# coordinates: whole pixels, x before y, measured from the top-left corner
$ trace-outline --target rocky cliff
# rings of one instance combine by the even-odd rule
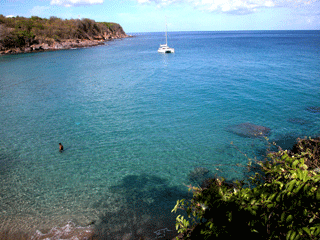
[[[78,19],[64,20],[54,17],[47,19],[37,17],[25,18],[23,17],[7,18],[0,14],[0,54],[10,54],[51,50],[67,49],[74,48],[95,46],[104,44],[105,41],[129,37],[118,23],[103,22],[96,22],[90,19]]]

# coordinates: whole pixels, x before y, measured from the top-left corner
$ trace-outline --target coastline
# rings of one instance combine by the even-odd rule
[[[60,41],[55,41],[47,43],[31,44],[33,45],[16,48],[12,48],[4,50],[0,50],[0,55],[22,54],[23,53],[32,53],[48,51],[53,51],[71,49],[81,48],[92,47],[102,45],[106,42],[118,39],[128,38],[134,36],[123,34],[118,34],[120,35],[116,35],[110,36],[110,35],[103,37],[105,38],[89,39],[91,40],[85,39],[68,39]]]

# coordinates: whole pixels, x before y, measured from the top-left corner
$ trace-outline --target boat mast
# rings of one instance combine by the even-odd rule
[[[166,22],[166,34],[165,32],[166,40],[166,46],[167,44],[167,19]]]

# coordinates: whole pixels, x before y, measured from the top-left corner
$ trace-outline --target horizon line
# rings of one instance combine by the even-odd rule
[[[320,29],[307,29],[309,30],[303,29],[289,29],[287,30],[185,30],[169,31],[170,33],[187,32],[252,32],[257,31],[255,32],[262,31],[282,31],[320,31]],[[163,31],[143,31],[139,32],[126,32],[127,34],[142,33],[163,33]]]

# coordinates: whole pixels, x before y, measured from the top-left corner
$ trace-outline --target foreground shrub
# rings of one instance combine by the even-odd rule
[[[188,186],[193,192],[193,198],[189,200],[179,200],[173,210],[175,212],[179,209],[185,210],[186,216],[178,215],[176,223],[176,227],[183,239],[235,239],[241,237],[248,239],[320,239],[320,223],[319,219],[320,207],[319,203],[320,197],[318,166],[319,156],[317,156],[320,145],[319,140],[310,139],[308,140],[299,140],[296,147],[300,151],[290,152],[281,149],[276,153],[270,153],[267,160],[263,162],[257,162],[259,168],[254,175],[249,178],[249,185],[254,187],[246,187],[245,181],[240,182],[228,183],[222,178],[215,178],[208,180],[204,187],[199,188]],[[250,171],[254,170],[250,163]]]

